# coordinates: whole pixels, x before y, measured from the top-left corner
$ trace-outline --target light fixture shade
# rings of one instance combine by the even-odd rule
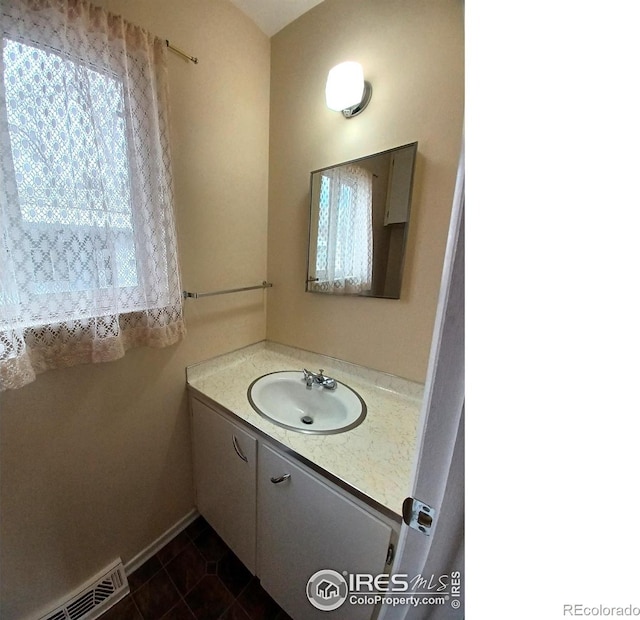
[[[359,105],[363,98],[365,87],[364,76],[362,66],[356,62],[348,61],[337,65],[330,70],[328,75],[325,92],[326,98],[326,104],[331,110],[340,111]]]

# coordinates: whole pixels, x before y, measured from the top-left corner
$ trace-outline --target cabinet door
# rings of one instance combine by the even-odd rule
[[[262,444],[259,453],[258,505],[258,575],[262,585],[288,614],[295,620],[326,620],[327,612],[318,610],[309,603],[306,594],[307,581],[316,571],[330,569],[339,572],[379,574],[384,571],[387,551],[392,532],[391,527],[359,506],[336,489],[323,481],[312,472]],[[330,614],[333,619],[360,620],[371,618],[373,606],[353,606],[348,601]],[[290,475],[282,482],[273,482],[286,474]]]
[[[197,509],[253,574],[256,568],[256,473],[257,439],[229,421],[221,415],[192,397],[191,401],[192,417],[192,439]]]

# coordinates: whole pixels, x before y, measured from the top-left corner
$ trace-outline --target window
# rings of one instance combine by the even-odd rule
[[[137,286],[137,278],[122,80],[78,64],[55,53],[7,39],[3,51],[6,110],[18,198],[19,219],[29,262],[22,282],[33,295],[53,295],[64,292]],[[81,79],[73,80],[77,72]]]
[[[2,9],[2,61],[0,111],[0,224],[2,260],[0,275],[0,378],[3,387],[19,387],[47,368],[89,361],[103,361],[120,357],[128,347],[146,344],[161,346],[175,342],[183,333],[181,294],[178,268],[168,142],[164,42],[84,1],[64,2],[10,0]]]

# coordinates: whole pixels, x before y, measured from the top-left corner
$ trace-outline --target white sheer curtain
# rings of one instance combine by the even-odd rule
[[[34,380],[36,374],[52,368],[117,359],[131,346],[166,346],[178,341],[184,333],[169,154],[165,42],[84,0],[3,0],[0,10],[2,41],[0,72],[0,389],[18,388]]]
[[[355,165],[345,165],[322,172],[320,191],[318,238],[316,255],[315,274],[318,280],[310,284],[310,289],[319,292],[340,294],[365,292],[371,288],[373,256],[372,206],[372,175],[370,171]]]

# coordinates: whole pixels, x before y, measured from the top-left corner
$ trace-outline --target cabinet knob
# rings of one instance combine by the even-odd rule
[[[291,474],[287,473],[288,474],[283,474],[282,476],[276,477],[271,477],[270,479],[272,483],[277,484],[282,483],[282,482],[291,478]]]

